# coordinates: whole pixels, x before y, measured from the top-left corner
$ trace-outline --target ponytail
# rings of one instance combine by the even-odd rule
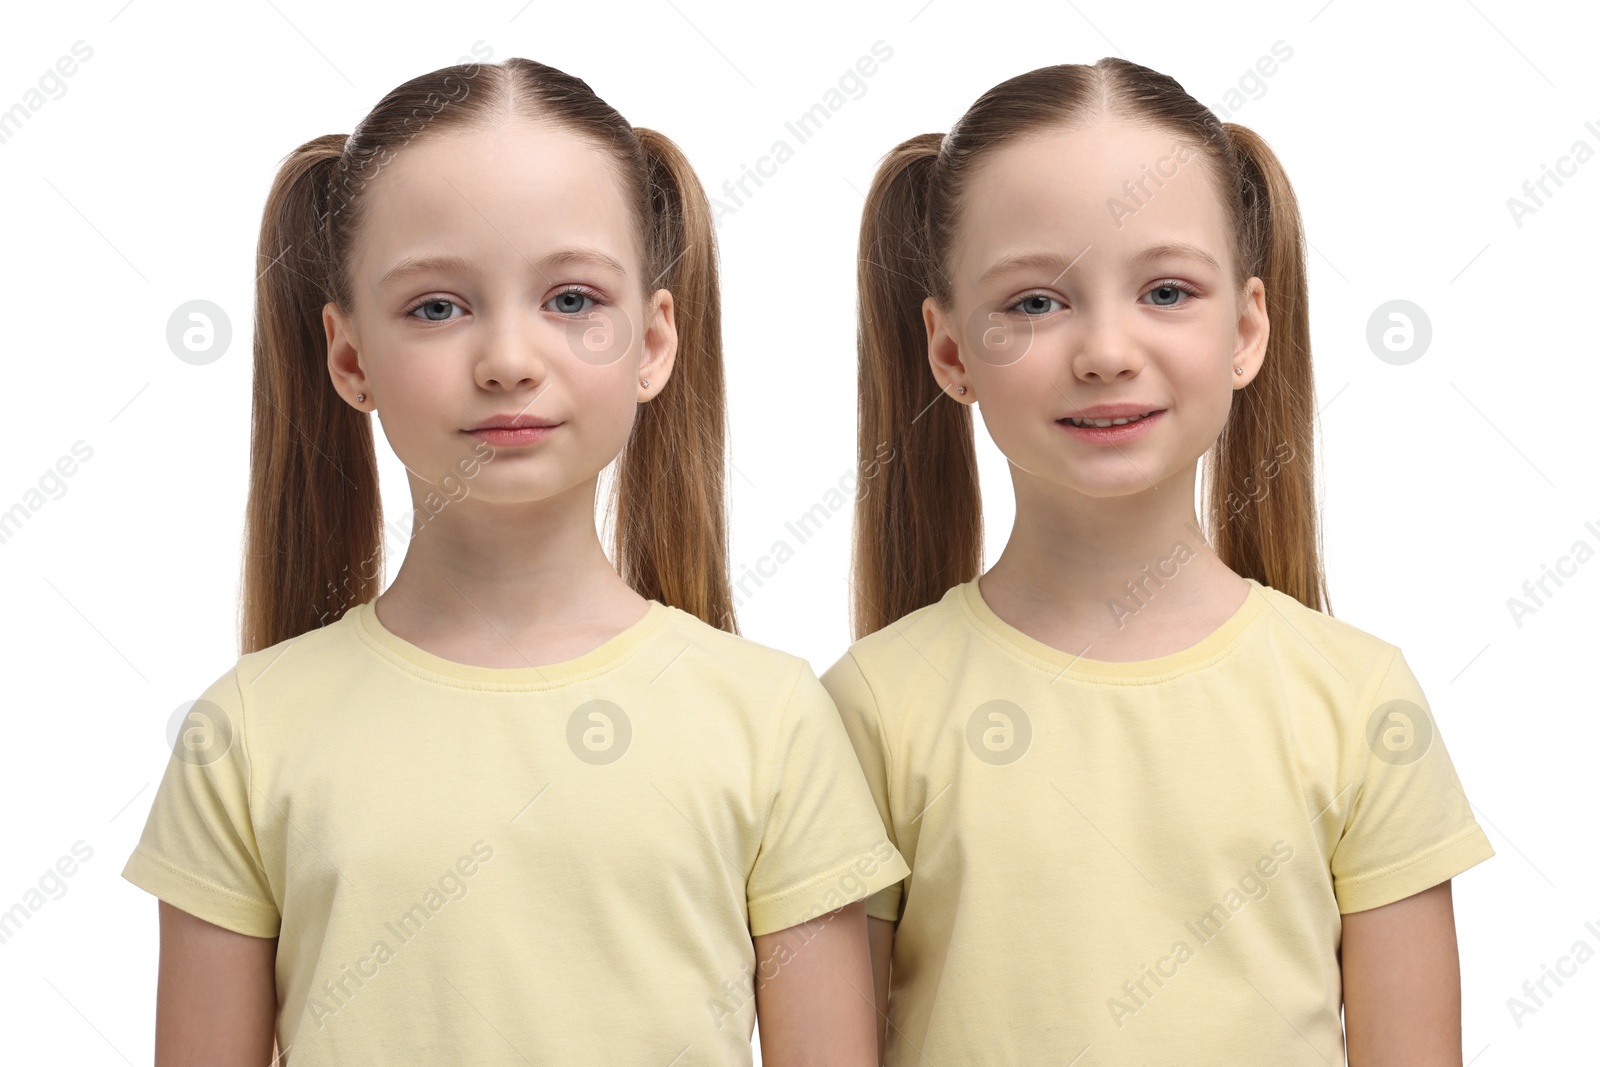
[[[335,390],[329,373],[322,307],[330,299],[329,262],[323,232],[330,186],[346,140],[345,135],[327,135],[307,142],[283,160],[270,191],[258,240],[249,488],[244,537],[239,641],[242,654],[256,651],[324,625],[377,594],[383,570],[377,466],[371,426],[366,415],[352,408]]]
[[[647,258],[656,273],[646,290],[665,288],[672,293],[678,346],[668,387],[639,409],[632,434],[617,462],[617,476],[606,508],[615,518],[616,562],[621,575],[640,595],[679,607],[710,624],[737,633],[728,575],[724,475],[726,424],[717,259],[712,215],[706,194],[684,155],[672,141],[654,130],[634,128],[647,168],[651,203]]]
[[[853,637],[862,637],[937,599],[952,585],[972,579],[981,568],[981,509],[971,408],[944,397],[929,365],[922,299],[937,289],[929,273],[937,268],[928,248],[929,195],[943,140],[940,134],[922,134],[900,144],[881,162],[865,201],[858,257],[858,458],[865,464],[886,443],[905,459],[884,464],[857,500],[853,531],[851,616]]]
[[[1247,277],[1255,275],[1263,281],[1269,325],[1267,347],[1260,370],[1247,387],[1234,392],[1232,411],[1214,449],[1208,455],[1202,484],[1213,546],[1219,558],[1236,572],[1285,593],[1317,611],[1329,611],[1314,483],[1314,433],[1315,405],[1303,232],[1297,199],[1279,160],[1261,137],[1244,126],[1225,122],[1221,127],[1239,167],[1240,244]]]

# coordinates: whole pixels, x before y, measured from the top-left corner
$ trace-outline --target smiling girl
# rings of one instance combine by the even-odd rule
[[[1449,879],[1493,854],[1473,816],[1417,680],[1397,648],[1327,614],[1311,463],[1315,408],[1300,220],[1292,189],[1272,151],[1249,129],[1220,122],[1170,78],[1124,60],[1039,69],[993,87],[945,134],[904,141],[881,162],[864,212],[860,249],[860,454],[888,441],[904,456],[858,504],[853,603],[856,643],[822,678],[842,712],[891,838],[913,867],[911,877],[872,896],[868,907],[887,1064],[1333,1064],[1374,1065],[1460,1064],[1459,978]],[[1009,464],[1016,522],[1000,559],[984,573],[972,406]],[[1205,530],[1196,518],[1196,473],[1205,457]]]
[[[685,158],[662,134],[632,127],[582,81],[525,58],[498,64],[449,67],[398,86],[350,134],[316,138],[285,159],[269,196],[259,242],[251,485],[245,557],[242,656],[195,701],[124,876],[162,900],[156,1063],[261,1066],[277,1047],[288,1064],[749,1063],[757,1010],[766,1064],[873,1062],[864,897],[908,873],[886,838],[836,712],[805,661],[735,635],[726,573],[723,498],[723,397],[715,251],[708,202]],[[382,554],[372,412],[407,472],[414,534],[393,584],[377,596]],[[615,568],[594,520],[599,473],[614,462]]]

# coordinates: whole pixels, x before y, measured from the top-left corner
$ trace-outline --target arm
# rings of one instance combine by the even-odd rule
[[[160,905],[160,967],[158,976],[155,1067],[263,1067],[273,1061],[276,1010],[275,961],[277,939],[243,935],[205,921],[162,901]]]
[[[756,998],[762,1060],[766,1067],[868,1067],[875,1064],[870,986],[872,978],[865,919],[865,900],[861,900],[802,924],[754,937],[757,961]]]
[[[1351,1067],[1462,1067],[1459,963],[1449,880],[1427,890],[1378,908],[1344,915],[1341,953],[1348,1060]]]
[[[881,1064],[886,1051],[890,970],[890,964],[897,923],[869,916],[868,924],[877,1026],[877,1062]]]

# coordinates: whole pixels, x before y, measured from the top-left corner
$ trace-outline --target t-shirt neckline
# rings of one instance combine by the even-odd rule
[[[462,663],[436,655],[408,641],[386,628],[376,615],[375,600],[362,603],[352,610],[356,631],[363,640],[391,662],[436,681],[471,689],[509,691],[547,690],[604,672],[620,662],[666,619],[673,609],[651,598],[641,618],[597,647],[575,658],[541,666],[495,668]]]
[[[1180,673],[1206,664],[1228,649],[1242,632],[1267,606],[1263,584],[1246,576],[1249,588],[1243,602],[1233,614],[1208,635],[1189,647],[1156,658],[1128,661],[1098,660],[1065,652],[1035,639],[1001,619],[983,600],[976,577],[955,588],[956,599],[972,624],[1037,667],[1078,679],[1115,681],[1132,679],[1149,680]]]

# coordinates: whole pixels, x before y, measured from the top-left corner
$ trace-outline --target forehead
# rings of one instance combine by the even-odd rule
[[[1134,254],[1154,244],[1192,243],[1210,252],[1226,270],[1230,262],[1227,222],[1213,186],[1207,163],[1192,145],[1183,153],[1173,133],[1134,124],[1106,123],[1079,129],[1056,128],[1017,138],[996,151],[973,171],[966,189],[952,257],[956,284],[970,287],[987,268],[1004,257],[1040,251],[1056,252],[1069,261],[1088,251],[1071,269],[1077,274],[1119,268]]]
[[[391,264],[417,251],[454,251],[490,268],[500,262],[515,267],[555,247],[593,247],[611,253],[637,275],[638,259],[633,222],[615,163],[595,145],[565,129],[524,121],[513,121],[487,130],[453,130],[415,140],[397,151],[366,189],[365,218],[355,265],[358,286],[370,287]]]

